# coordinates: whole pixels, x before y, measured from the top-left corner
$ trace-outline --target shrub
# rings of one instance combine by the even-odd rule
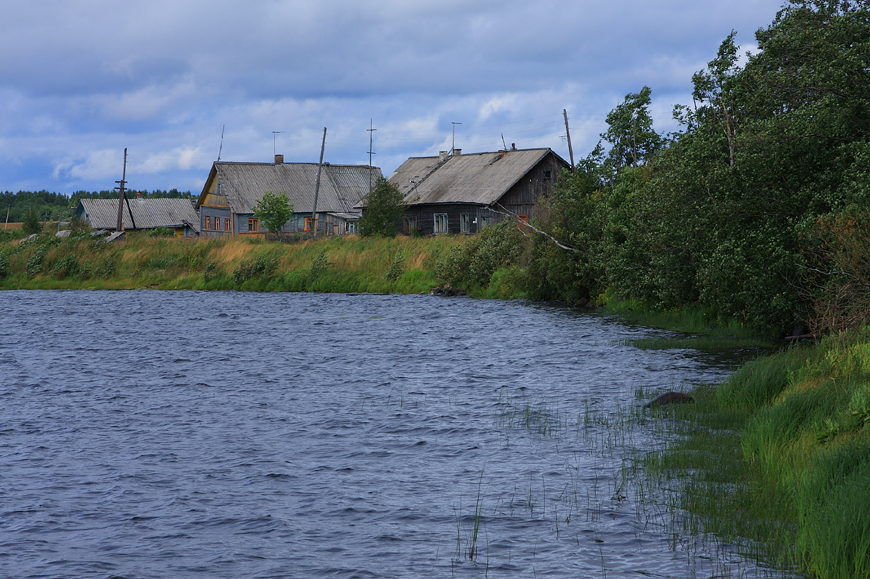
[[[233,271],[233,280],[236,285],[240,285],[246,281],[255,278],[267,278],[271,276],[277,267],[277,260],[274,256],[268,255],[260,255],[253,259],[244,261]]]
[[[146,235],[150,237],[171,237],[175,236],[175,232],[172,228],[164,227],[158,227],[147,231]]]
[[[370,193],[364,199],[365,205],[360,223],[360,232],[362,236],[381,235],[387,237],[394,237],[398,232],[398,225],[404,214],[405,208],[402,195],[396,186],[392,184],[383,177],[379,177]]]
[[[40,222],[38,213],[32,208],[26,213],[22,226],[22,230],[28,235],[40,233],[43,231],[43,224]]]

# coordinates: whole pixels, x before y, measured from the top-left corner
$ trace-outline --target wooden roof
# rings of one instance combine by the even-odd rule
[[[159,227],[179,228],[184,226],[186,221],[196,232],[200,232],[199,219],[191,199],[145,198],[132,198],[124,203],[122,222],[125,229],[133,229],[135,223],[136,229],[151,229]],[[81,199],[76,212],[86,218],[92,227],[96,229],[116,229],[118,214],[118,199]]]
[[[554,155],[566,168],[568,164],[549,148],[453,155],[443,159],[439,157],[414,157],[407,160],[389,177],[389,181],[398,187],[408,205],[438,203],[468,203],[488,206],[496,202],[548,155]]]
[[[216,192],[212,185],[219,182],[221,194],[225,195],[228,203],[235,213],[251,214],[265,192],[286,193],[296,213],[310,213],[313,209],[318,163],[269,163],[215,162],[205,184],[197,206],[203,203],[208,192]],[[352,212],[354,207],[369,191],[370,179],[372,184],[381,176],[380,168],[367,166],[323,164],[317,203],[317,212]]]

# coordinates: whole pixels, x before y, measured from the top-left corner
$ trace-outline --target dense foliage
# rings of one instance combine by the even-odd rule
[[[660,310],[695,305],[727,320],[738,318],[759,330],[788,331],[799,322],[815,322],[812,287],[829,285],[830,267],[808,267],[807,256],[827,235],[818,228],[835,225],[841,212],[866,213],[870,206],[870,10],[866,5],[824,0],[790,0],[769,27],[756,32],[759,49],[740,67],[733,33],[724,40],[715,58],[693,77],[695,105],[675,108],[675,117],[683,123],[683,130],[666,141],[653,137],[648,119],[649,88],[630,95],[607,119],[610,129],[601,136],[612,146],[607,156],[599,146],[574,175],[565,176],[553,197],[547,201],[537,226],[576,251],[561,250],[545,236],[537,236],[532,253],[530,279],[536,296],[559,299],[593,298],[606,288]]]
[[[360,223],[360,234],[364,236],[378,235],[388,237],[394,237],[398,231],[397,224],[401,222],[405,207],[402,196],[397,187],[384,178],[379,176],[372,190],[365,198],[365,205]]]

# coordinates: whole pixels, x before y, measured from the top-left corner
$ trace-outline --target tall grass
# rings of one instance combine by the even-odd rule
[[[679,507],[687,510],[686,524],[693,529],[711,532],[740,544],[745,552],[773,564],[799,567],[818,577],[841,579],[870,576],[870,443],[870,344],[867,329],[830,337],[814,347],[799,347],[748,363],[716,390],[696,391],[697,405],[671,409],[685,438],[673,447],[646,457],[647,475],[658,484],[673,484],[678,491]]]
[[[0,244],[0,251],[4,257],[4,275],[0,276],[0,289],[57,289],[84,288],[105,289],[140,288],[222,290],[423,293],[438,285],[433,273],[435,259],[463,240],[452,237],[418,238],[399,237],[394,239],[347,237],[332,237],[287,244],[245,239],[198,239],[156,238],[129,232],[126,240],[109,245],[85,235],[62,240],[48,235],[19,244],[12,242]]]

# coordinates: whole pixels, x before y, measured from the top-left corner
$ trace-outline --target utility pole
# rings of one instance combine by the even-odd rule
[[[126,182],[125,178],[127,154],[127,147],[124,150],[124,161],[122,175],[122,180],[116,181],[120,186],[115,189],[119,189],[119,201],[117,223],[116,231],[123,231],[123,210],[125,198],[125,188]]]
[[[368,153],[369,155],[369,175],[370,179],[369,188],[369,195],[372,190],[372,175],[373,171],[372,164],[372,155],[376,153],[373,152],[373,132],[377,130],[373,128],[373,119],[370,119],[370,129],[366,130],[370,133],[370,145]]]
[[[323,137],[317,176],[316,180],[314,200],[314,204],[312,212],[312,218],[313,236],[316,237],[317,229],[317,206],[323,161],[327,128],[324,127]]]
[[[453,128],[453,139],[452,143],[451,152],[450,151],[451,156],[454,155],[455,147],[455,127],[456,125],[460,125],[463,123],[459,122],[452,122]]]
[[[575,170],[573,153],[570,136],[570,132],[568,122],[567,112],[566,109],[563,109],[563,113],[565,121],[566,131],[570,158],[571,168],[572,174]]]

